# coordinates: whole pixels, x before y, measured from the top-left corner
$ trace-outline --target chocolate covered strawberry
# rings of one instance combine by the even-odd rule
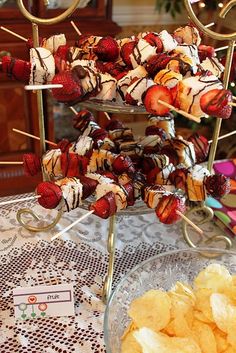
[[[118,183],[118,178],[113,172],[104,170],[102,170],[96,173],[100,174],[101,174],[101,175],[106,177],[107,178],[114,180],[115,183]]]
[[[222,174],[214,174],[216,175],[211,175],[206,177],[205,182],[206,189],[209,194],[213,197],[217,198],[221,198],[222,197],[230,192],[230,178],[229,178]]]
[[[187,188],[187,178],[189,171],[187,168],[181,167],[182,168],[177,168],[173,171],[170,173],[169,178],[170,182],[177,188],[175,189],[180,189],[184,191],[185,192]]]
[[[101,218],[106,219],[115,214],[117,209],[117,208],[115,200],[115,195],[112,191],[109,192],[90,205],[89,209],[94,211],[94,214]]]
[[[87,171],[87,167],[89,162],[88,158],[79,155],[75,153],[74,153],[65,152],[61,154],[61,166],[62,172],[64,177],[79,177],[82,173],[82,175],[86,173]]]
[[[70,105],[76,104],[76,103],[80,102],[83,98],[84,93],[80,82],[70,71],[64,71],[66,72],[62,72],[55,75],[51,83],[54,84],[61,84],[64,86],[61,88],[53,88],[52,90],[52,94],[54,98],[55,99],[59,102],[66,103]]]
[[[81,126],[83,126],[85,122],[89,122],[91,121],[96,122],[96,120],[92,113],[89,111],[85,109],[80,111],[75,115],[73,117],[73,127],[76,129],[81,130]]]
[[[168,137],[166,131],[164,129],[160,128],[159,127],[154,125],[150,125],[149,127],[148,125],[145,131],[145,134],[146,136],[157,135],[161,138],[162,141],[165,141],[167,138]]]
[[[127,205],[129,206],[133,206],[135,202],[134,187],[132,182],[129,182],[125,184],[124,183],[123,187],[125,190],[127,194]]]
[[[166,68],[167,65],[172,58],[172,57],[165,53],[158,53],[150,58],[147,63],[146,68],[147,72],[149,73],[152,78],[154,78],[158,72]]]
[[[117,43],[115,39],[109,36],[108,36],[100,39],[96,46],[93,49],[93,51],[97,56],[99,60],[110,62],[108,61],[114,61],[118,58],[119,52],[119,48]]]
[[[193,143],[196,157],[196,162],[199,163],[204,162],[206,159],[208,155],[209,149],[209,144],[207,139],[203,136],[198,134],[199,133],[193,133],[188,139],[188,141]]]
[[[149,87],[144,94],[143,101],[144,104],[147,111],[148,112],[155,115],[164,116],[168,113],[169,113],[170,109],[162,104],[162,103],[158,101],[161,100],[169,104],[173,104],[173,98],[169,89],[166,87],[159,85],[154,85],[150,87]]]
[[[199,45],[198,49],[198,53],[200,61],[201,62],[207,58],[211,58],[216,56],[215,50],[212,46],[200,45]]]
[[[128,156],[118,155],[115,159],[112,164],[113,171],[117,174],[121,174],[125,172],[128,174],[131,173],[131,174],[134,173],[135,169],[132,161],[130,157]]]
[[[28,153],[23,155],[23,162],[24,172],[26,176],[34,176],[38,174],[41,170],[41,163],[40,159],[36,154],[32,153]]]
[[[10,79],[14,79],[24,83],[29,83],[31,68],[31,63],[23,60],[18,59],[8,56],[3,56],[1,60],[2,60],[2,71],[7,74],[7,75]]]
[[[60,187],[52,182],[42,182],[37,186],[36,190],[36,194],[40,196],[38,199],[39,204],[43,207],[47,209],[52,209],[56,208],[59,204],[62,198],[62,192]]]
[[[68,139],[63,138],[62,140],[57,143],[57,148],[59,148],[62,152],[66,152],[69,151],[69,147],[70,148],[72,144],[71,143]]]
[[[123,59],[124,63],[129,67],[127,68],[132,68],[132,65],[130,56],[133,52],[134,48],[137,43],[137,41],[131,41],[129,42],[124,44],[121,48],[120,54],[122,59]]]
[[[151,45],[155,47],[156,47],[156,52],[159,53],[163,52],[163,45],[162,41],[158,35],[157,33],[151,32],[149,33],[145,36],[144,36],[143,40],[144,39]]]
[[[158,204],[155,211],[157,216],[162,223],[167,224],[171,224],[175,222],[181,218],[181,217],[178,213],[178,212],[183,213],[187,210],[186,209],[185,203],[183,198],[177,195],[171,194],[167,194],[169,195],[163,195]]]
[[[210,116],[213,116],[218,118],[227,119],[231,116],[232,110],[232,106],[228,104],[233,101],[232,100],[232,95],[231,91],[224,89],[214,89],[207,92],[201,96],[200,100],[200,104],[202,111]]]
[[[69,56],[70,50],[69,52],[70,47],[67,45],[60,45],[54,55],[55,65],[58,72],[61,72],[65,71],[69,69],[69,65],[70,55]]]
[[[95,191],[98,184],[98,181],[91,178],[87,177],[83,175],[80,175],[79,178],[80,181],[83,186],[83,194],[82,198],[83,200],[87,198],[92,195]]]
[[[106,130],[109,131],[109,130],[114,131],[112,130],[120,129],[124,128],[124,126],[120,120],[114,119],[110,119],[112,120],[109,120],[106,126]]]

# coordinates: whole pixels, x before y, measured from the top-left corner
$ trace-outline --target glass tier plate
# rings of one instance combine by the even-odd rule
[[[127,215],[130,216],[135,215],[139,215],[148,214],[154,212],[154,210],[147,207],[147,205],[141,200],[137,200],[133,206],[130,206],[124,210],[118,212],[115,214],[119,216],[123,216]],[[90,204],[95,201],[95,198],[93,197],[89,197],[88,199],[84,200],[82,205],[80,207],[84,209],[88,210]]]
[[[119,104],[115,102],[103,101],[90,100],[79,103],[80,106],[87,109],[93,109],[93,110],[105,112],[110,113],[114,113],[133,114],[149,114],[146,110],[144,106],[134,106],[123,103],[124,104],[120,103]]]

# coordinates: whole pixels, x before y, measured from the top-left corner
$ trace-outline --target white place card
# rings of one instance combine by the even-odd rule
[[[61,284],[59,285],[43,286],[25,287],[21,287],[13,289],[13,297],[15,313],[15,318],[24,320],[29,319],[49,317],[62,316],[75,316],[74,308],[73,285],[71,284]]]

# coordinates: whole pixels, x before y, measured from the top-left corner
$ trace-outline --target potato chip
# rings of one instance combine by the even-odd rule
[[[212,321],[208,319],[202,311],[199,311],[195,310],[193,314],[195,319],[196,319],[204,323],[212,323]]]
[[[212,291],[211,289],[203,288],[202,289],[198,289],[195,293],[196,297],[196,302],[195,309],[198,311],[202,312],[209,322],[213,322],[214,321],[212,313],[212,310],[210,302],[210,296],[212,295]]]
[[[173,325],[176,338],[177,337],[186,337],[191,336],[192,332],[191,333],[191,329],[184,315],[178,315],[173,321]]]
[[[197,320],[195,320],[192,328],[194,333],[194,337],[197,337],[197,341],[202,351],[202,353],[217,353],[217,347],[215,338],[214,333],[210,325],[204,323]]]
[[[155,331],[159,331],[165,327],[169,323],[170,319],[171,300],[166,292],[159,290],[150,290],[140,297],[136,299],[132,302],[128,311],[129,316],[133,319],[135,325],[140,328],[145,327],[149,328]]]
[[[123,340],[126,336],[128,334],[136,329],[137,329],[137,325],[136,327],[134,323],[133,322],[133,321],[131,321],[125,330],[121,338]]]
[[[217,327],[214,330],[214,334],[216,342],[217,350],[218,353],[220,353],[225,352],[229,345],[227,341],[227,335]]]
[[[232,305],[232,304],[230,300],[226,295],[218,293],[213,293],[210,298],[210,303],[212,310],[212,314],[215,322],[219,329],[226,333],[230,333],[231,326],[236,324],[236,306]]]
[[[136,331],[132,331],[126,334],[124,339],[122,339],[121,349],[121,353],[143,353],[141,345],[138,343],[133,334]]]
[[[195,341],[191,338],[186,338],[170,337],[159,332],[159,333],[153,331],[147,328],[143,327],[144,328],[134,331],[133,335],[138,342],[142,348],[144,353],[202,353],[199,347]]]
[[[230,285],[232,285],[233,282],[232,277],[226,267],[216,263],[208,265],[203,271],[201,271],[195,279],[194,284],[197,289],[202,288],[207,288],[211,289],[215,292],[217,292],[222,289]]]

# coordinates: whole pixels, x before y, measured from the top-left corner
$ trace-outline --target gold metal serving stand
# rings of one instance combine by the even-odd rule
[[[225,40],[229,42],[229,46],[227,53],[226,63],[223,81],[224,87],[227,88],[229,83],[229,79],[233,56],[234,46],[236,38],[236,33],[228,34],[219,34],[205,27],[198,19],[194,13],[191,5],[190,0],[184,0],[184,2],[190,18],[200,30],[210,37],[216,40]],[[80,0],[75,0],[69,8],[65,12],[58,16],[50,19],[44,19],[33,16],[27,11],[22,0],[17,0],[17,3],[22,14],[32,23],[33,41],[36,48],[39,44],[39,40],[38,25],[49,25],[58,23],[64,20],[72,14],[79,4]],[[107,249],[109,257],[108,270],[104,281],[103,292],[103,300],[105,304],[108,301],[112,288],[115,254],[115,233],[116,215],[109,218],[109,224],[107,244]],[[18,211],[17,218],[20,224],[30,231],[38,232],[48,230],[55,226],[59,221],[62,215],[60,212],[52,223],[44,227],[35,227],[25,222],[24,217],[26,215],[30,215],[37,221],[41,220],[32,210],[26,209],[22,209]],[[43,98],[42,91],[37,91],[37,102],[39,117],[40,145],[41,155],[46,152],[45,143],[44,114],[43,109]],[[208,167],[209,171],[211,171],[215,157],[221,125],[222,119],[216,119],[215,127],[209,156]],[[195,212],[204,211],[203,223],[210,220],[213,218],[213,211],[202,202],[188,212],[188,216]],[[219,236],[219,235],[204,241],[208,244],[215,241],[223,241],[226,248],[230,248],[232,244],[230,239],[226,235]],[[191,239],[188,233],[188,224],[183,220],[183,233],[186,243],[191,247],[198,247]],[[236,4],[236,0],[232,0],[227,5],[223,7],[220,13],[220,17],[225,17],[232,7]],[[105,103],[103,107],[99,106],[97,110],[109,111],[114,111],[114,109],[118,112],[123,111],[117,107],[112,107],[108,110]],[[135,113],[135,109],[130,108],[129,113],[133,114]],[[138,205],[136,211],[127,214],[137,213]],[[49,1],[44,1],[46,6]],[[141,213],[143,211],[141,206],[140,211]],[[93,108],[97,109],[93,103]],[[145,114],[145,110],[140,113]],[[45,174],[42,179],[46,179]],[[127,113],[127,107],[125,109]]]

